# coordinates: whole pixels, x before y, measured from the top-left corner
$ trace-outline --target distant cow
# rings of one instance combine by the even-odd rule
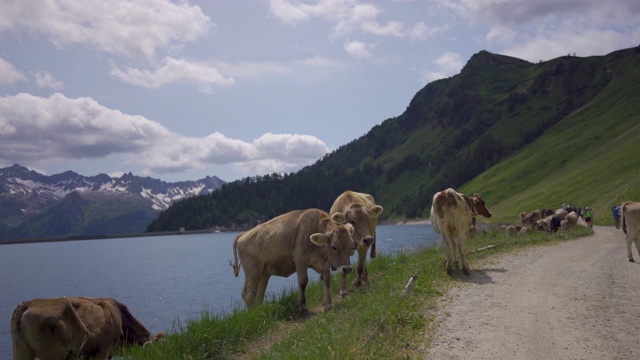
[[[576,227],[578,219],[578,214],[574,211],[572,211],[566,215],[565,219],[561,221],[561,228],[564,229],[572,229]]]
[[[350,255],[353,251],[354,243],[352,238],[353,228],[350,224],[343,225],[345,219],[340,213],[330,217],[328,213],[317,209],[293,211],[279,216],[237,236],[233,243],[234,260],[232,264],[236,278],[241,265],[245,275],[245,282],[242,291],[243,300],[248,308],[262,303],[268,282],[272,275],[286,277],[297,272],[299,291],[299,310],[302,315],[308,315],[305,292],[308,281],[307,268],[312,268],[322,276],[324,295],[323,303],[326,310],[331,307],[330,286],[330,269],[334,269],[343,274],[351,272]]]
[[[131,314],[125,305],[112,298],[95,298],[71,297],[69,298],[37,299],[24,302],[15,309],[10,322],[14,359],[18,360],[49,359],[106,359],[116,353],[121,346],[136,344],[142,345],[160,337],[160,333],[153,339],[149,331]]]
[[[431,211],[431,222],[433,227],[442,237],[446,252],[447,260],[446,268],[447,274],[452,274],[452,257],[457,260],[456,250],[456,246],[462,262],[462,270],[464,274],[469,275],[469,269],[466,258],[465,242],[472,225],[472,217],[478,214],[488,218],[492,216],[491,212],[487,208],[483,199],[477,193],[472,196],[467,196],[457,192],[452,188],[434,194]],[[457,244],[455,238],[458,238]]]
[[[528,213],[521,212],[519,216],[521,220],[523,226],[530,226],[535,224],[538,220],[542,219],[542,214],[540,210],[535,210],[531,212],[527,214]]]
[[[536,222],[536,228],[540,231],[552,232],[556,232],[560,227],[561,225],[561,221],[559,217],[555,215],[550,215]]]
[[[632,242],[636,244],[636,249],[640,254],[640,203],[628,201],[622,204],[621,209],[621,213],[623,229],[627,246],[628,258],[630,262],[635,262],[632,255]]]
[[[357,272],[353,282],[354,286],[359,286],[364,282],[368,282],[368,274],[366,266],[366,258],[369,247],[371,247],[370,258],[376,258],[376,228],[378,220],[378,216],[383,212],[383,207],[376,204],[373,196],[363,193],[359,193],[351,191],[344,191],[334,202],[329,212],[331,215],[340,214],[344,216],[346,222],[350,224],[354,227],[354,231],[353,238],[356,243],[356,248],[358,253]],[[340,295],[344,297],[347,293],[346,275],[344,275]]]

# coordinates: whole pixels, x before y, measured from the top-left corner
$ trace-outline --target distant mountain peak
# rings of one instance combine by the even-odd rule
[[[139,177],[130,172],[124,174],[117,179],[103,173],[88,177],[69,170],[61,173],[47,176],[17,164],[9,167],[0,168],[0,229],[11,228],[27,223],[32,219],[55,209],[68,196],[98,199],[102,207],[107,208],[110,201],[116,201],[119,207],[127,207],[127,202],[135,204],[132,209],[146,205],[146,211],[155,212],[168,208],[173,202],[194,196],[208,194],[221,188],[225,182],[217,177],[211,175],[199,180],[170,183],[149,177]],[[97,218],[109,219],[113,214],[97,214]],[[114,228],[110,230],[116,233],[122,233],[127,231]],[[77,201],[67,201],[67,206],[77,203]],[[0,240],[6,237],[0,231]],[[137,231],[144,231],[145,224]],[[87,207],[89,203],[80,203]]]

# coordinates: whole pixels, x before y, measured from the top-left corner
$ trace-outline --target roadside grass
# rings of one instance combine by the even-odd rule
[[[308,319],[299,319],[297,313],[297,288],[290,289],[254,309],[246,310],[239,304],[223,315],[213,315],[206,312],[198,319],[191,319],[183,326],[175,326],[162,341],[146,347],[135,347],[123,350],[123,358],[142,359],[221,359],[234,358],[279,359],[285,358],[326,359],[368,358],[405,359],[420,357],[428,348],[435,330],[438,299],[452,287],[460,283],[456,278],[462,274],[457,268],[452,278],[444,272],[444,252],[441,246],[421,249],[410,253],[401,252],[377,257],[368,263],[370,282],[357,289],[350,288],[350,294],[340,301],[338,297],[341,277],[333,276],[331,287],[334,307],[326,312],[320,310]],[[579,225],[575,230],[552,233],[533,232],[523,236],[510,237],[498,228],[469,238],[466,249],[470,250],[497,245],[489,250],[468,254],[473,277],[474,261],[492,254],[502,253],[537,245],[550,244],[591,234],[592,230]],[[307,289],[307,301],[311,310],[322,308],[322,285],[315,281]],[[416,277],[411,291],[405,292],[404,288],[412,275]]]

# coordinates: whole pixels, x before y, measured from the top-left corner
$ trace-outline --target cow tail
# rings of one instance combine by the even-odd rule
[[[230,265],[232,266],[235,278],[239,276],[239,271],[240,265],[238,261],[237,248],[237,242],[241,234],[237,236],[236,236],[233,242],[233,247],[234,261],[232,264],[230,260]]]
[[[625,215],[626,206],[627,204],[625,203],[623,204],[622,205],[621,213],[622,223],[622,229],[625,235],[627,234],[627,229]]]
[[[19,305],[16,308],[13,313],[11,317],[10,324],[10,330],[12,335],[13,333],[13,336],[17,336],[20,332],[21,331],[20,326],[20,321],[22,316],[26,311],[28,308],[28,302],[24,302]]]

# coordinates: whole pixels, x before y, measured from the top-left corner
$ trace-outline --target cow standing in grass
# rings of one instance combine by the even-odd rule
[[[346,222],[350,224],[354,227],[354,231],[353,238],[356,243],[356,249],[358,253],[357,268],[357,272],[353,282],[356,287],[368,281],[368,274],[366,266],[366,259],[369,248],[371,248],[370,257],[375,259],[376,255],[376,228],[379,216],[383,211],[383,207],[376,204],[372,195],[350,191],[345,191],[335,200],[330,210],[330,214],[334,215],[338,214],[344,217]],[[340,294],[342,298],[348,294],[346,274],[343,277],[342,286]]]
[[[456,248],[462,262],[462,270],[465,275],[470,275],[466,257],[466,252],[465,245],[468,234],[471,229],[473,217],[477,214],[489,218],[493,215],[487,208],[483,199],[477,194],[470,196],[465,195],[457,192],[450,188],[434,194],[431,211],[431,222],[433,227],[442,237],[446,252],[447,260],[446,268],[447,274],[452,275],[452,259],[457,262]]]
[[[232,265],[235,277],[238,277],[240,265],[245,273],[245,282],[242,291],[243,300],[248,308],[262,303],[269,279],[272,275],[286,277],[297,272],[299,291],[299,310],[302,316],[308,316],[305,292],[308,281],[307,269],[312,268],[321,275],[324,293],[323,303],[326,311],[331,307],[330,286],[330,270],[336,270],[343,275],[351,272],[350,255],[353,251],[354,243],[352,238],[353,228],[350,224],[344,224],[344,217],[340,214],[331,216],[322,210],[310,209],[293,211],[279,216],[237,236],[233,243],[234,261]]]

